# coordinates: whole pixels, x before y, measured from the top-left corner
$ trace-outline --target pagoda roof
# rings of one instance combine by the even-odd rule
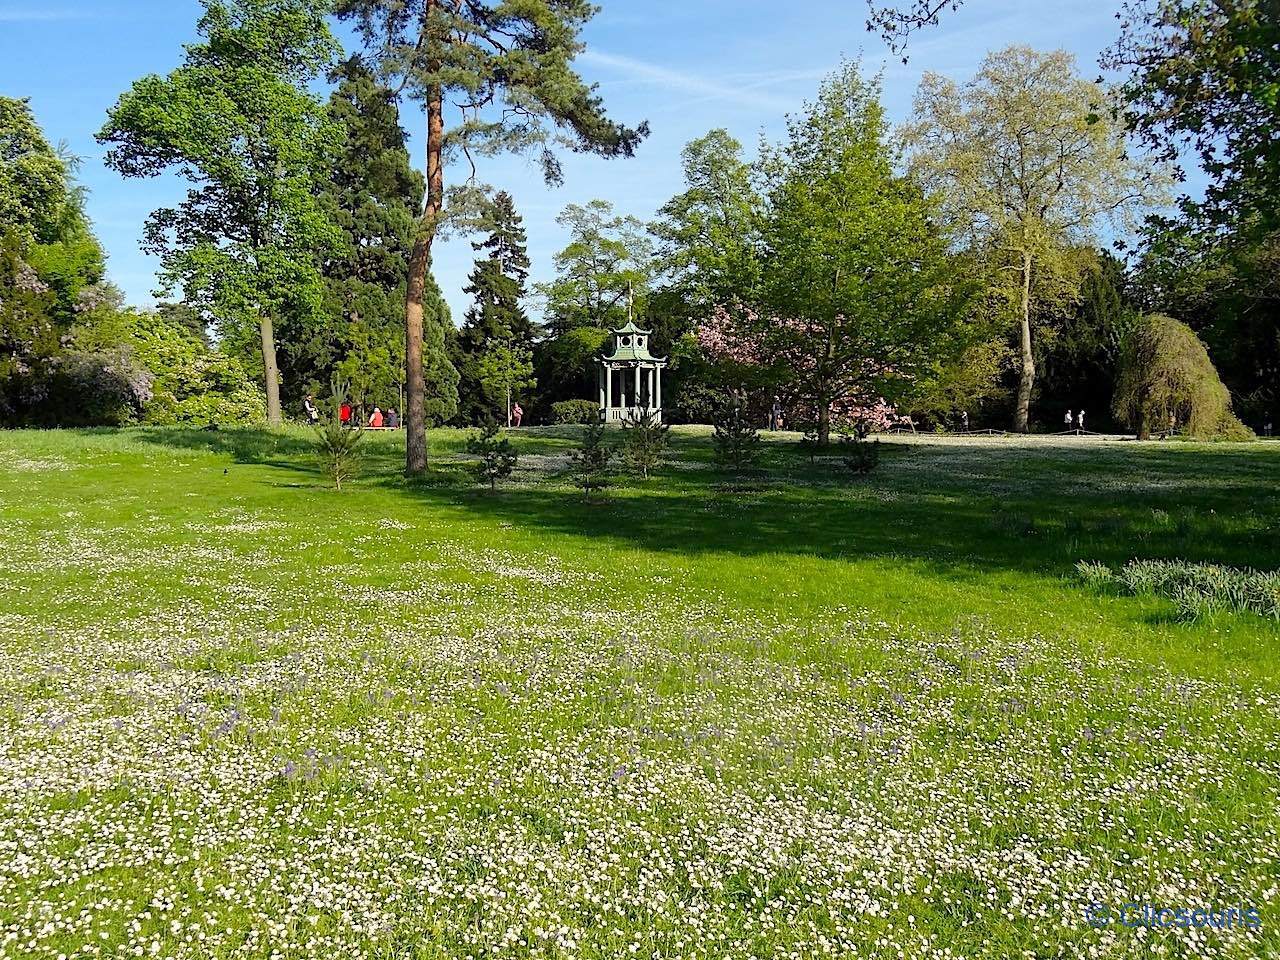
[[[604,357],[605,362],[645,362],[664,363],[664,358],[656,358],[648,351],[647,340],[652,332],[636,325],[633,320],[629,320],[624,326],[613,331],[613,353]]]

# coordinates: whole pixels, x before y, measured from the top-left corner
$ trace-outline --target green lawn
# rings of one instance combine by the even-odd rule
[[[495,495],[471,482],[460,432],[434,431],[432,477],[409,485],[399,476],[402,436],[370,435],[365,478],[340,494],[322,485],[305,431],[103,431],[0,434],[0,957],[818,957],[1278,956],[1280,940],[1280,624],[1256,615],[1224,613],[1186,624],[1167,600],[1101,592],[1076,578],[1076,561],[1177,558],[1267,569],[1280,568],[1280,443],[1203,445],[1079,439],[895,439],[877,472],[856,481],[771,437],[761,475],[732,482],[714,472],[706,431],[677,431],[674,462],[648,483],[619,479],[598,503],[585,504],[564,476],[574,432],[521,430],[519,474]],[[1174,908],[1256,907],[1262,927],[1131,929],[1117,915],[1128,902]],[[1112,912],[1096,927],[1085,915],[1093,902]]]

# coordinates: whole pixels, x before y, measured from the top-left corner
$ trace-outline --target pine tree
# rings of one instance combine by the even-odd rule
[[[599,95],[572,68],[584,45],[579,34],[598,10],[589,0],[523,0],[519,3],[477,0],[455,3],[442,0],[338,0],[335,11],[341,18],[353,20],[381,75],[398,78],[401,90],[425,107],[427,185],[411,258],[405,321],[407,350],[406,473],[419,474],[427,469],[423,382],[419,365],[423,342],[423,299],[434,239],[446,213],[447,196],[453,213],[465,205],[467,189],[445,193],[446,148],[475,157],[516,150],[538,156],[547,183],[560,184],[563,170],[553,148],[559,145],[608,157],[631,156],[649,129],[643,124],[633,130],[608,119]],[[457,126],[446,132],[446,106],[462,112]]]
[[[715,418],[713,440],[714,456],[716,464],[738,476],[756,465],[760,452],[760,436],[741,399],[735,395],[725,403]]]
[[[466,448],[468,453],[478,456],[480,460],[477,471],[477,481],[490,483],[491,491],[496,490],[496,482],[509,476],[517,464],[518,457],[509,439],[501,433],[497,424],[492,421],[483,426],[479,432],[468,439]]]
[[[574,466],[574,484],[583,490],[585,499],[590,502],[592,491],[602,489],[608,485],[608,467],[614,451],[603,443],[605,428],[604,422],[599,420],[586,426],[580,446],[569,454]]]
[[[490,378],[484,376],[485,359],[499,349],[519,355],[532,350],[535,329],[522,306],[530,264],[525,231],[510,194],[501,192],[495,196],[487,217],[489,233],[486,239],[473,243],[473,249],[487,254],[476,262],[464,291],[475,298],[453,343],[452,360],[459,373],[460,412],[464,421],[479,422],[498,418],[508,400],[494,392]]]
[[[622,424],[623,438],[623,462],[629,469],[647,479],[652,471],[662,462],[669,438],[669,425],[663,423],[655,410],[645,407],[637,414],[633,412]]]

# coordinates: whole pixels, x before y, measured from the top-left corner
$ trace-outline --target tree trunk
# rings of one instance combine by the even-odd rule
[[[829,442],[830,432],[830,402],[824,397],[820,397],[818,403],[818,444],[825,445]]]
[[[278,425],[282,423],[279,374],[273,326],[270,316],[263,312],[259,320],[262,354],[264,363],[267,418],[269,424]]]
[[[1033,354],[1030,318],[1031,314],[1031,284],[1033,261],[1031,251],[1024,251],[1021,272],[1022,277],[1020,323],[1020,340],[1021,366],[1013,428],[1015,432],[1029,433],[1031,397],[1036,373]]]
[[[443,203],[443,169],[442,164],[443,110],[442,89],[438,85],[429,88],[427,98],[427,187],[426,200],[409,263],[406,302],[406,387],[404,417],[406,436],[406,476],[422,475],[427,470],[428,456],[425,416],[425,379],[423,361],[423,325],[427,275],[430,267],[432,245]],[[429,20],[439,0],[427,0],[425,16]]]

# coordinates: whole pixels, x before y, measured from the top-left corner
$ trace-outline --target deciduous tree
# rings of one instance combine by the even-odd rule
[[[557,337],[574,328],[590,326],[616,328],[622,326],[631,314],[642,316],[653,273],[653,243],[642,221],[633,216],[616,215],[610,202],[596,199],[585,205],[569,204],[555,221],[570,232],[570,243],[553,257],[558,275],[553,282],[538,285],[546,301],[546,313],[551,334]]]
[[[915,100],[915,122],[907,129],[912,148],[911,171],[931,190],[948,225],[975,245],[992,247],[1015,277],[1020,370],[1013,425],[1017,431],[1028,431],[1036,373],[1032,335],[1035,284],[1039,273],[1060,264],[1063,250],[1093,240],[1095,228],[1108,220],[1119,229],[1134,228],[1136,215],[1163,195],[1164,174],[1152,158],[1132,152],[1123,125],[1111,115],[1109,91],[1076,75],[1073,56],[1063,51],[1043,53],[1019,45],[989,55],[974,78],[962,85],[936,74],[926,73]]]
[[[233,339],[243,338],[245,326],[257,326],[270,422],[282,420],[275,325],[284,315],[304,316],[321,310],[324,291],[314,252],[337,242],[335,231],[322,211],[313,188],[317,172],[336,145],[336,131],[308,86],[326,71],[338,49],[325,23],[323,0],[202,0],[205,11],[197,26],[203,41],[187,46],[183,64],[165,77],[150,75],[136,82],[111,110],[97,139],[108,146],[106,164],[126,177],[151,177],[174,171],[193,185],[180,206],[155,211],[147,221],[144,247],[161,255],[166,285],[181,284],[188,302],[212,316]]]
[[[960,345],[959,336],[971,290],[955,269],[944,238],[934,223],[933,210],[914,183],[897,175],[877,83],[863,78],[856,63],[847,63],[823,84],[817,100],[788,121],[788,137],[779,147],[766,150],[761,162],[766,208],[762,217],[760,278],[745,307],[731,310],[731,322],[722,339],[729,349],[750,343],[755,362],[773,366],[812,411],[822,444],[828,441],[833,410],[872,403],[879,397],[897,398]],[[704,329],[704,344],[716,351]]]

